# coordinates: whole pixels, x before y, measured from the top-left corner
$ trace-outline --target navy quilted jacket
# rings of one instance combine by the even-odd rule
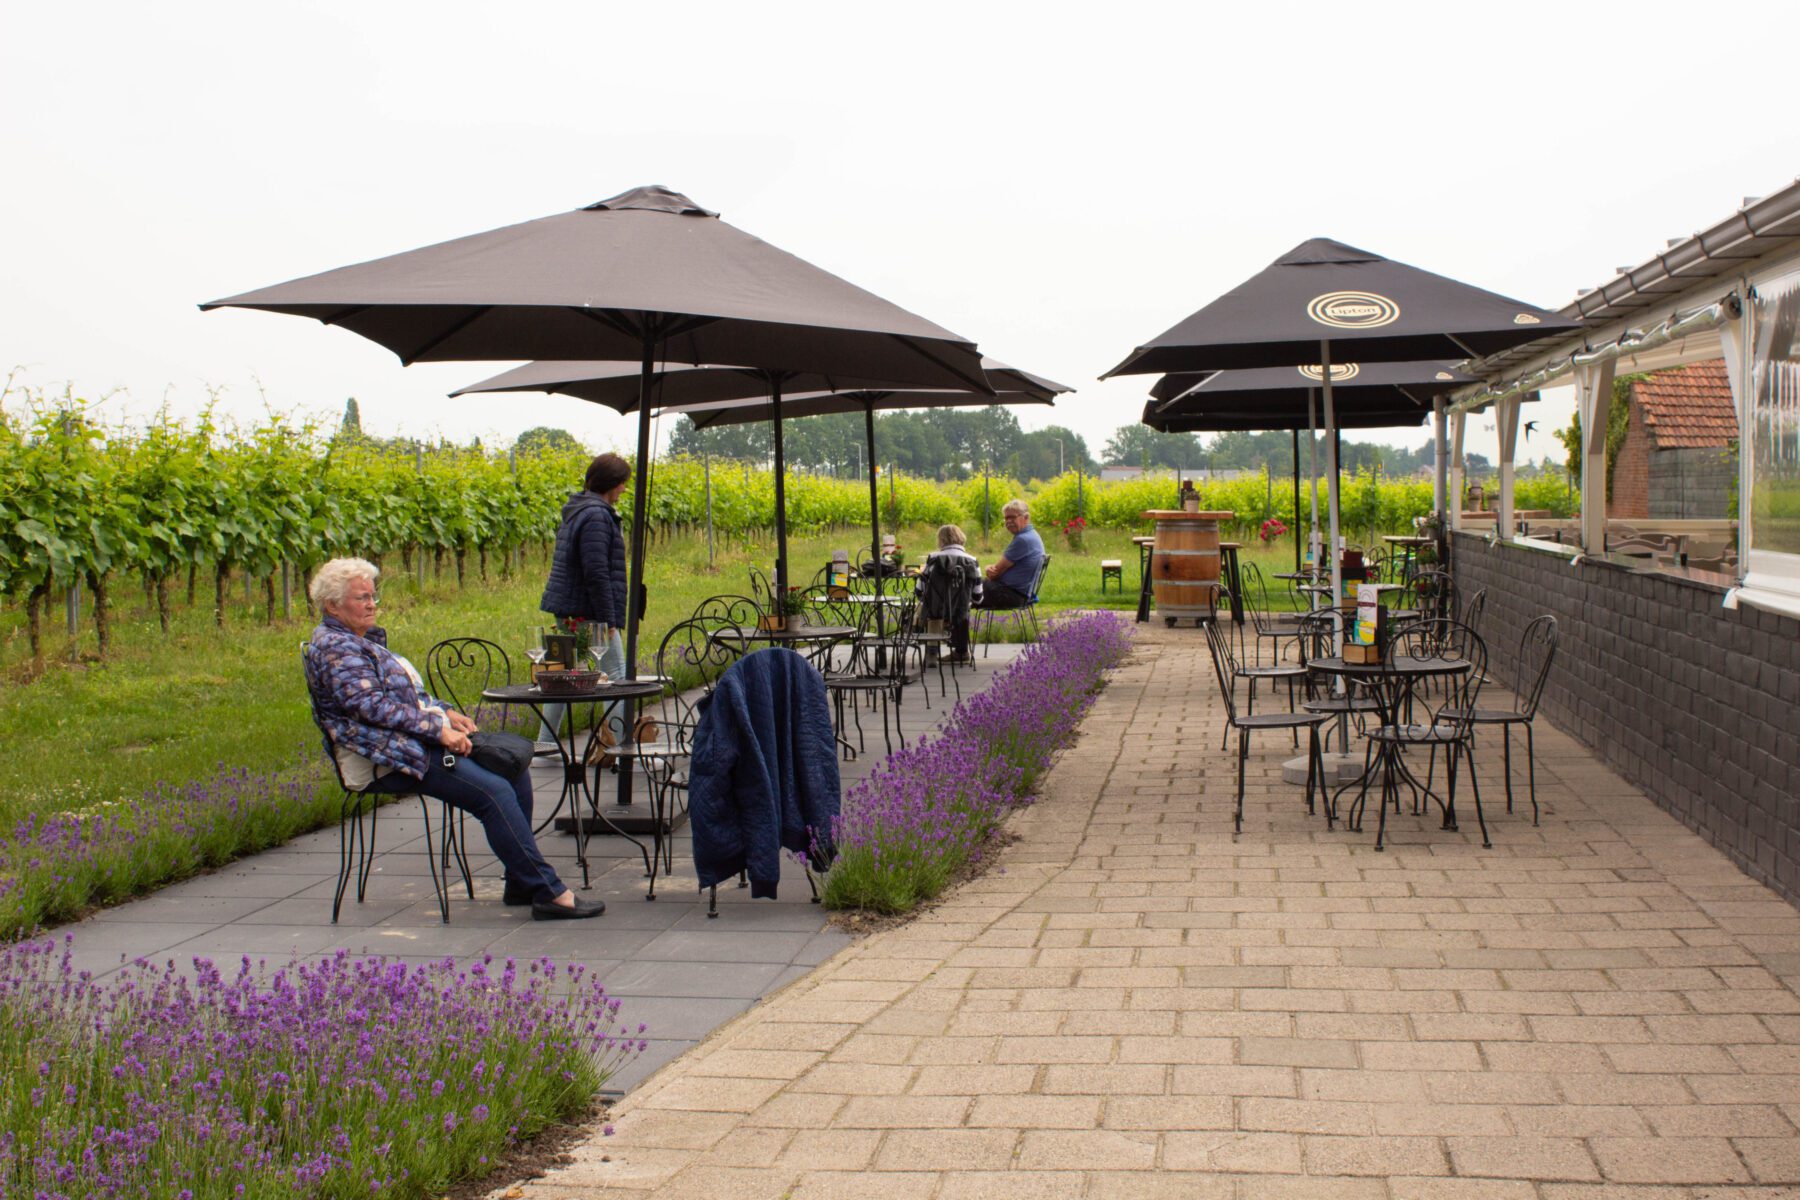
[[[561,617],[576,617],[614,627],[626,625],[627,605],[626,552],[622,524],[615,510],[595,493],[584,491],[572,495],[563,508],[549,575],[540,604],[542,611]]]
[[[415,778],[423,778],[428,765],[427,752],[418,739],[435,744],[442,731],[442,702],[418,692],[405,668],[387,648],[385,630],[377,626],[360,638],[335,617],[325,616],[311,634],[312,650],[306,661],[307,681],[319,721],[333,745],[360,754],[378,765],[398,770]]]
[[[747,870],[754,898],[777,896],[781,849],[808,854],[817,870],[831,862],[832,827],[840,807],[840,782],[831,714],[822,677],[800,654],[785,648],[769,648],[747,655],[721,675],[695,729],[689,777],[689,806],[693,850],[700,886],[706,888]]]

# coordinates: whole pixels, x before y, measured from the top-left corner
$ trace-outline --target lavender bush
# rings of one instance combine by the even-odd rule
[[[232,979],[198,958],[193,979],[140,961],[104,985],[72,971],[68,951],[47,940],[0,949],[0,1197],[69,1200],[78,1197],[265,1198],[437,1195],[452,1180],[480,1173],[489,1155],[560,1117],[580,1112],[604,1081],[642,1042],[616,1033],[617,1003],[577,967],[562,971],[545,959],[523,969],[486,960],[459,973],[450,962],[419,967],[348,955],[284,968],[263,979],[246,958]]]
[[[328,769],[314,742],[290,767],[259,772],[219,764],[211,779],[184,785],[158,784],[133,797],[54,812],[54,799],[39,798],[32,807],[52,813],[21,817],[10,831],[0,832],[0,939],[16,937],[52,922],[75,917],[91,904],[112,902],[279,843],[339,818],[337,786],[326,786]]]
[[[985,689],[959,702],[938,735],[925,737],[890,757],[848,792],[833,832],[838,854],[824,881],[823,900],[829,906],[900,914],[937,895],[957,872],[979,856],[1004,815],[1026,797],[1056,749],[1068,742],[1102,683],[1104,671],[1120,662],[1130,645],[1129,620],[1115,613],[1088,613],[1057,620]]]

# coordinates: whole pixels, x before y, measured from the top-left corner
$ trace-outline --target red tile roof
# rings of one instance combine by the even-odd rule
[[[1658,449],[1725,446],[1738,438],[1738,428],[1732,395],[1722,358],[1653,373],[1631,385],[1631,403],[1637,405]]]

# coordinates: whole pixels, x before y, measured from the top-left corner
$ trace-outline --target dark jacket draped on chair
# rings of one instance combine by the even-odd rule
[[[816,870],[829,863],[832,852],[832,827],[840,806],[840,783],[833,726],[823,678],[800,654],[782,647],[749,653],[720,677],[710,698],[702,702],[702,714],[694,736],[689,779],[689,804],[694,857],[701,887],[709,887],[747,870],[754,898],[776,897],[782,848],[807,855]]]

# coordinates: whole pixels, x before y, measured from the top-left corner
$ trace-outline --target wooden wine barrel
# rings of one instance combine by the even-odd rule
[[[1185,618],[1201,619],[1212,616],[1220,582],[1220,551],[1219,520],[1230,518],[1231,513],[1205,512],[1155,511],[1156,528],[1152,562],[1152,588],[1157,614],[1171,622]]]

